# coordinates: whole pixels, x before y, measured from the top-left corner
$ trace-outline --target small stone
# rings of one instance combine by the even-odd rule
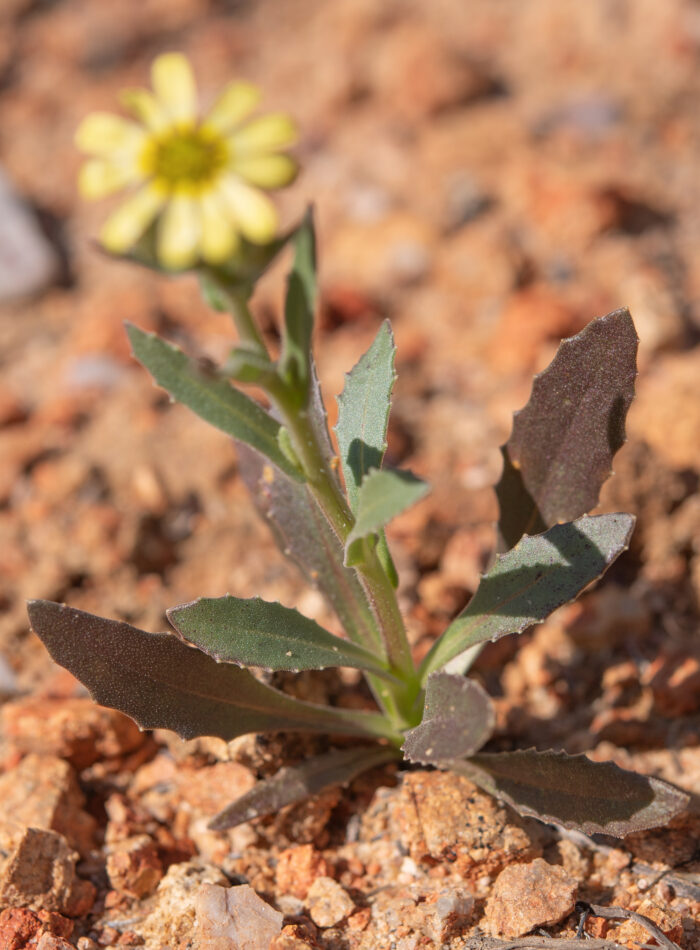
[[[106,870],[112,886],[119,893],[138,898],[147,897],[155,891],[163,875],[163,868],[159,859],[156,846],[150,836],[143,834],[122,840],[111,848],[106,861]]]
[[[101,758],[112,758],[134,751],[144,743],[145,737],[132,720],[115,710],[99,706],[88,699],[50,699],[29,697],[5,704],[0,715],[0,719],[5,735],[20,754],[33,753],[57,756],[67,760],[78,769],[86,768]]]
[[[44,236],[32,211],[16,194],[4,174],[0,173],[0,301],[34,295],[49,285],[58,271],[58,258],[53,248]]]
[[[29,754],[17,766],[0,777],[0,826],[8,823],[29,827],[55,831],[63,835],[71,847],[75,848],[82,856],[86,856],[93,846],[96,820],[82,809],[85,802],[73,769],[67,762],[54,756]]]
[[[62,937],[46,932],[40,938],[36,946],[36,950],[74,950],[73,945],[68,941]]]
[[[565,918],[574,910],[576,897],[577,884],[562,867],[549,864],[540,857],[527,864],[510,865],[501,872],[495,882],[486,909],[486,924],[491,935],[512,938],[522,936],[539,926],[547,926],[557,923]]]
[[[326,876],[321,876],[316,879],[309,889],[307,897],[307,905],[311,919],[318,926],[323,928],[334,926],[354,911],[355,904],[343,887],[331,878]]]
[[[261,950],[269,947],[270,942],[280,933],[284,916],[261,899],[249,885],[228,887],[206,884],[200,889],[194,903],[199,936],[198,942],[210,950]]]
[[[281,852],[278,858],[275,874],[275,878],[278,891],[282,894],[288,894],[300,899],[305,899],[313,882],[320,876],[327,876],[328,868],[323,856],[311,844],[307,844],[289,848]]]
[[[31,909],[54,911],[70,917],[80,916],[88,912],[94,902],[95,890],[92,884],[77,877],[75,870],[77,854],[71,850],[63,836],[51,831],[30,828],[24,830],[16,841],[0,872],[0,902],[7,907],[26,907]]]
[[[418,864],[444,862],[463,878],[472,881],[486,874],[495,874],[511,862],[538,856],[542,851],[525,829],[525,824],[507,811],[505,807],[465,778],[449,772],[427,772],[417,771],[405,774],[401,788],[392,794],[391,820],[396,836]]]
[[[435,942],[439,944],[456,934],[466,923],[474,910],[474,897],[464,889],[456,888],[451,888],[437,893],[433,908],[433,912],[428,923],[430,935]]]

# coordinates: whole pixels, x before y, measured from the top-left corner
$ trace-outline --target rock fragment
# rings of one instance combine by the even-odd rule
[[[466,778],[447,772],[417,772],[406,774],[399,793],[394,800],[390,821],[396,830],[396,835],[413,860],[419,863],[446,862],[466,880],[471,881],[486,874],[496,873],[510,863],[538,856],[542,850],[526,829],[530,824],[521,820],[490,796],[484,793]]]
[[[564,919],[574,910],[576,897],[577,884],[561,866],[549,864],[540,857],[527,864],[514,864],[504,869],[495,881],[486,909],[486,924],[491,935],[512,938],[523,936],[537,927],[552,925]]]
[[[110,848],[106,863],[106,870],[112,886],[119,893],[138,898],[146,897],[155,891],[163,875],[163,870],[154,841],[149,835],[143,834],[121,840]]]
[[[275,873],[276,885],[280,894],[288,894],[301,900],[305,899],[314,881],[321,876],[327,876],[328,868],[326,862],[321,853],[309,844],[305,844],[288,848],[281,852],[278,858]]]
[[[261,950],[268,947],[273,939],[278,936],[282,928],[283,915],[261,899],[249,885],[226,887],[214,885],[203,885],[194,901],[200,944],[212,950]]]
[[[67,760],[77,769],[87,768],[101,758],[113,758],[133,751],[143,744],[145,737],[132,720],[118,711],[98,706],[89,699],[73,698],[50,699],[38,697],[27,697],[5,704],[0,715],[3,732],[19,754],[34,753],[57,756]]]
[[[318,926],[324,928],[334,926],[354,911],[355,905],[348,893],[343,887],[330,877],[320,875],[313,883],[308,892],[306,903],[312,921]]]
[[[73,769],[68,763],[54,756],[29,754],[17,766],[0,776],[0,828],[9,824],[55,831],[63,835],[70,846],[75,848],[84,858],[93,846],[96,820],[83,809],[85,801]]]
[[[71,917],[77,917],[87,913],[94,902],[95,888],[91,883],[78,878],[75,869],[77,854],[71,850],[64,837],[55,832],[29,828],[23,830],[11,844],[9,854],[0,871],[0,906],[52,911]]]
[[[32,211],[15,193],[5,175],[0,171],[0,301],[29,296],[37,293],[49,285],[59,269],[58,257],[53,248],[44,236]]]

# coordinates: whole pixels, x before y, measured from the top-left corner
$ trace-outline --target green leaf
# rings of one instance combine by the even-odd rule
[[[294,561],[310,582],[319,589],[338,617],[347,636],[356,643],[374,643],[379,647],[380,641],[366,597],[355,572],[343,565],[344,551],[342,544],[305,485],[293,481],[271,466],[266,464],[260,455],[243,444],[238,444],[239,471],[251,494],[259,512],[268,523],[282,552]]]
[[[380,469],[387,446],[386,441],[392,391],[396,377],[394,366],[396,350],[390,324],[386,320],[380,328],[372,345],[346,377],[343,392],[338,398],[338,420],[335,430],[337,436],[344,479],[351,509],[356,512],[360,487],[364,478],[371,469]]]
[[[127,323],[127,331],[135,356],[149,371],[160,386],[206,421],[231,436],[250,445],[268,458],[290,477],[301,480],[300,473],[280,450],[278,440],[280,425],[254,401],[217,376],[207,375],[178,348],[153,334],[147,333]]]
[[[299,392],[301,406],[305,404],[310,380],[310,357],[316,295],[316,249],[313,216],[310,208],[294,236],[295,257],[293,267],[289,277],[285,305],[285,324],[279,368],[282,378]]]
[[[226,740],[251,732],[293,730],[394,738],[383,717],[373,713],[359,713],[311,704],[295,699],[260,682],[248,671],[231,664],[220,664],[205,654],[188,646],[173,634],[144,632],[126,623],[105,619],[49,601],[33,601],[28,604],[31,625],[55,661],[66,668],[86,686],[97,703],[120,710],[133,718],[142,729],[167,727],[186,739],[198,736],[217,736]]]
[[[554,822],[590,835],[598,833],[620,837],[664,824],[687,807],[691,797],[667,782],[622,769],[611,762],[594,762],[581,754],[571,756],[563,752],[526,750],[507,753],[477,755],[466,761],[449,763],[450,769],[466,776],[490,793],[512,805],[520,814]]]
[[[257,598],[239,599],[229,595],[221,598],[202,598],[167,610],[168,619],[183,639],[219,661],[277,671],[295,671],[336,667],[349,667],[370,671],[389,679],[388,669],[366,649],[335,636],[295,610]]]
[[[346,563],[352,562],[352,548],[356,542],[373,534],[377,534],[393,518],[425,496],[429,489],[427,484],[407,471],[372,470],[363,480],[358,496],[356,522],[346,541]]]
[[[464,677],[443,672],[437,672],[430,675],[427,682],[423,719],[420,725],[407,732],[403,748],[407,758],[415,762],[440,766],[444,760],[459,759],[473,754],[487,742],[493,732],[495,717],[492,703],[488,695],[478,683]]]
[[[535,623],[540,623],[556,609],[575,598],[584,588],[601,576],[613,561],[627,548],[635,521],[632,515],[618,513],[586,517],[569,524],[557,525],[541,535],[524,537],[513,549],[498,557],[494,565],[482,579],[475,594],[465,610],[457,617],[427,655],[421,667],[421,676],[426,676],[475,645],[513,633],[519,633]]]
[[[620,309],[592,322],[579,334],[562,342],[551,365],[535,378],[530,399],[524,409],[515,413],[512,434],[501,450],[503,455],[503,473],[496,488],[500,509],[499,531],[501,550],[513,547],[522,535],[539,533],[559,522],[573,521],[596,506],[601,486],[610,474],[614,455],[624,442],[626,414],[634,395],[638,338],[628,309]]]
[[[362,772],[397,759],[400,755],[394,747],[356,747],[332,751],[312,758],[296,766],[282,768],[271,778],[261,782],[222,811],[210,822],[209,829],[216,831],[223,831],[259,817],[278,812],[284,807],[306,799],[333,785],[346,784]]]

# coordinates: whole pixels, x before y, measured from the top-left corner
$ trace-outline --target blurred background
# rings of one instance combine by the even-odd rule
[[[288,569],[250,510],[230,442],[158,392],[130,356],[122,325],[124,319],[167,336],[193,353],[223,358],[232,340],[230,319],[206,310],[193,278],[170,279],[104,258],[92,243],[109,206],[78,201],[73,133],[84,114],[95,109],[116,110],[121,87],[148,84],[148,64],[159,51],[182,50],[192,59],[205,105],[229,78],[248,77],[264,89],[263,108],[288,110],[300,124],[301,177],[278,198],[283,222],[291,225],[313,200],[319,229],[322,290],[316,348],[331,420],[345,373],[369,344],[382,318],[391,318],[397,336],[399,380],[390,433],[390,463],[409,466],[435,486],[430,498],[397,522],[390,537],[403,580],[402,596],[415,642],[438,632],[472,593],[493,542],[493,493],[512,413],[526,402],[533,373],[550,361],[560,340],[611,309],[629,305],[641,338],[639,395],[605,506],[630,509],[641,518],[632,550],[598,594],[566,614],[569,662],[575,649],[613,651],[631,637],[651,657],[661,641],[690,658],[689,710],[700,663],[692,667],[700,581],[700,197],[700,4],[695,0],[529,0],[118,0],[0,0],[0,623],[1,689],[60,688],[60,678],[27,628],[24,598],[41,596],[162,630],[164,608],[202,594],[277,597],[333,625],[318,597]],[[255,297],[255,312],[274,340],[285,266],[271,271]],[[533,688],[524,661],[503,682],[514,697]],[[565,691],[550,688],[538,710],[556,714]],[[594,733],[597,740],[622,737],[614,717]]]

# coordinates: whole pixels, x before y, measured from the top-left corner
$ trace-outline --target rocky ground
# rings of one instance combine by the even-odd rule
[[[260,778],[308,753],[313,743],[291,736],[183,743],[168,734],[142,735],[125,716],[95,707],[69,674],[55,668],[27,625],[24,599],[42,597],[163,630],[165,608],[200,595],[259,595],[295,606],[334,628],[324,606],[284,562],[249,506],[229,441],[168,401],[130,357],[121,322],[157,330],[192,351],[220,358],[231,339],[228,317],[207,311],[190,279],[169,280],[104,260],[90,242],[106,208],[81,205],[75,195],[74,129],[87,110],[113,108],[119,88],[145,82],[148,62],[159,50],[182,49],[192,58],[207,98],[234,73],[261,83],[267,106],[293,112],[303,129],[300,180],[279,199],[287,224],[313,199],[320,229],[322,302],[315,349],[331,415],[346,372],[388,315],[397,336],[399,381],[390,433],[390,456],[432,482],[433,495],[397,521],[389,536],[402,577],[401,598],[418,653],[468,600],[492,548],[500,445],[528,394],[532,373],[550,361],[559,340],[614,307],[629,305],[641,338],[638,397],[602,508],[632,511],[639,519],[632,548],[597,589],[516,642],[505,640],[483,652],[476,673],[498,702],[497,748],[566,748],[660,775],[700,795],[700,501],[700,112],[700,8],[694,0],[529,0],[384,0],[122,0],[3,0],[0,21],[0,609],[0,949],[122,947],[365,950],[479,947],[533,933],[522,946],[575,937],[584,901],[595,906],[582,927],[596,941],[700,948],[700,820],[682,815],[672,827],[621,841],[593,841],[520,819],[460,778],[437,772],[378,770],[264,821],[219,834],[207,831],[207,819]],[[256,295],[256,312],[272,339],[284,283],[277,267]],[[304,695],[317,699],[358,688],[352,677],[304,676]]]

